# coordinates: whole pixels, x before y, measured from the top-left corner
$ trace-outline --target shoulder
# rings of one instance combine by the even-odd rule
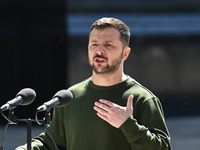
[[[86,91],[90,80],[92,79],[90,78],[88,78],[84,80],[83,81],[76,84],[68,88],[68,90],[72,92],[73,95],[78,95],[76,94],[81,93],[85,91],[85,89]]]
[[[139,100],[145,101],[147,100],[156,98],[155,94],[150,90],[146,87],[144,86],[134,79],[130,77],[129,78],[128,82],[129,84],[130,89],[129,91],[130,93],[128,94],[132,93],[134,95],[135,99],[137,98]]]
[[[141,114],[147,113],[143,116],[148,116],[148,114],[150,115],[155,114],[153,115],[163,113],[163,111],[161,103],[158,97],[150,90],[138,82],[136,80],[132,79],[132,83],[131,90],[130,90],[133,96],[134,94],[134,100],[133,104],[134,108],[134,117],[138,119],[141,117],[138,117],[143,115]],[[129,94],[130,96],[130,91]]]

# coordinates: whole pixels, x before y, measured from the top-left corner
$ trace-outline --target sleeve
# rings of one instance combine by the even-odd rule
[[[171,150],[170,140],[170,136],[167,129],[161,104],[159,100],[157,98],[153,98],[142,102],[139,102],[134,106],[133,115],[126,120],[120,127],[120,128],[130,144],[132,149],[133,150],[137,149],[138,150]]]
[[[49,130],[59,149],[65,149],[66,145],[65,135],[63,125],[63,119],[60,119],[64,117],[63,116],[60,109],[62,108],[55,108],[53,112],[53,115],[52,120],[49,126],[48,125],[48,130]],[[33,138],[31,144],[31,149],[34,150],[54,150],[55,148],[51,139],[47,131],[46,130],[38,136]],[[27,144],[25,144],[25,145],[17,147],[15,150],[26,150],[27,148]]]

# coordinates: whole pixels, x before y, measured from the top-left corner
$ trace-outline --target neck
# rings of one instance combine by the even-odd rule
[[[97,74],[93,71],[92,78],[93,83],[99,86],[111,86],[119,83],[125,80],[127,77],[123,72],[119,74],[120,73],[105,74],[104,75],[100,74],[101,75]]]

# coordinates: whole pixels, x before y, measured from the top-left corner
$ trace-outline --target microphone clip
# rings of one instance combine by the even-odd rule
[[[41,125],[46,124],[50,124],[51,120],[51,110],[53,109],[49,108],[44,111],[36,111],[35,115],[35,119],[38,124]],[[39,120],[38,118],[38,114],[40,113],[44,114],[44,116],[43,120]],[[44,113],[45,111],[45,115]]]
[[[1,115],[7,120],[9,124],[17,124],[19,122],[17,117],[16,117],[14,113],[14,109],[13,108],[9,108],[8,110],[8,114],[6,116],[3,111],[0,111]]]
[[[10,123],[15,124],[19,123],[18,122],[18,118],[14,115],[14,109],[9,109],[8,114],[8,118]]]

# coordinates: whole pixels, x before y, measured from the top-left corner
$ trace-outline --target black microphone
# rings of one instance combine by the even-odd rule
[[[20,91],[19,92],[14,99],[13,99],[9,101],[5,104],[1,106],[0,111],[4,111],[8,109],[13,109],[19,105],[28,105],[32,103],[35,99],[36,98],[36,94],[34,90],[29,88],[25,88]]]
[[[48,109],[50,109],[55,106],[61,107],[66,106],[72,101],[73,97],[72,93],[68,90],[61,90],[57,92],[50,101],[44,103],[44,104],[37,108],[37,111],[44,111]]]

